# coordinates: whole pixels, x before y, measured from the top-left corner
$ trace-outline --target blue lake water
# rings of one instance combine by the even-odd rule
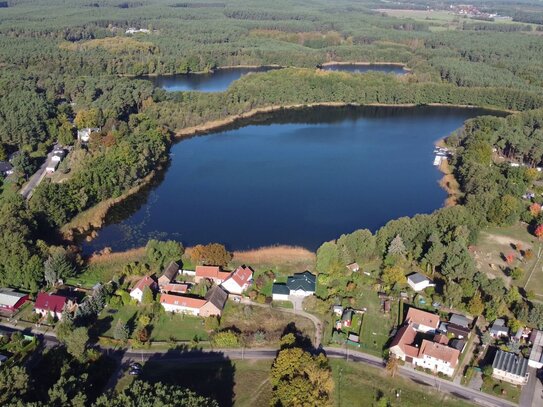
[[[406,74],[407,72],[403,67],[398,65],[384,64],[356,65],[358,64],[337,64],[333,65],[327,65],[322,67],[322,69],[332,71],[341,71],[353,73],[378,72],[389,73],[393,73],[399,75]]]
[[[83,245],[86,253],[110,247],[117,251],[144,245],[149,238],[176,239],[187,245],[212,242],[224,243],[229,249],[245,249],[277,244],[299,245],[314,250],[323,242],[360,228],[375,230],[391,219],[422,213],[429,213],[442,206],[447,194],[437,184],[442,175],[433,165],[434,142],[459,128],[466,119],[485,113],[483,110],[437,107],[400,108],[382,107],[353,108],[322,108],[276,113],[251,122],[245,126],[187,139],[171,147],[171,163],[152,188],[114,209],[109,216],[108,225],[98,232],[98,238]]]
[[[212,73],[202,74],[190,74],[168,75],[152,76],[144,78],[150,81],[156,86],[170,92],[179,91],[221,92],[225,91],[230,85],[234,81],[249,73],[266,72],[273,69],[279,69],[274,67],[261,67],[257,68],[230,68],[218,69]],[[337,65],[328,65],[321,68],[325,70],[336,71],[342,71],[354,73],[362,73],[370,71],[376,71],[388,73],[403,74],[407,72],[400,66],[383,64],[381,65],[359,65],[351,64],[345,65],[339,64]]]
[[[266,72],[273,69],[278,69],[271,67],[260,67],[258,68],[237,68],[219,69],[211,73],[197,74],[164,75],[144,78],[151,81],[155,86],[171,92],[178,91],[222,92],[226,90],[232,82],[240,78],[244,75],[251,73]]]

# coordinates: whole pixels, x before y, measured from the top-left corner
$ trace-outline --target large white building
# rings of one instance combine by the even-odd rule
[[[492,365],[493,369],[492,376],[497,379],[505,381],[515,385],[525,385],[528,381],[529,374],[527,370],[528,366],[528,359],[510,352],[506,352],[498,349]]]

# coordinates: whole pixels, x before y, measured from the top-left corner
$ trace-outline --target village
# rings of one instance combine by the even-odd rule
[[[424,291],[436,286],[430,278],[418,271],[407,276],[407,287],[397,295],[380,291],[367,290],[361,300],[367,307],[354,308],[339,302],[331,307],[326,315],[320,315],[325,331],[318,340],[324,345],[365,352],[383,357],[390,369],[407,368],[421,371],[474,389],[496,394],[510,400],[517,400],[523,387],[537,380],[537,370],[543,368],[543,331],[522,326],[515,330],[509,328],[506,316],[485,322],[483,317],[466,315],[431,301]],[[117,289],[114,296],[120,297],[132,307],[144,308],[150,304],[158,304],[166,315],[183,315],[187,324],[201,325],[204,321],[221,318],[225,309],[240,304],[257,305],[247,294],[255,283],[253,268],[243,265],[229,272],[218,266],[197,265],[193,270],[185,269],[173,260],[165,267],[160,275],[146,275],[134,281],[130,287]],[[77,309],[94,300],[105,284],[98,283],[88,291],[60,284],[48,292],[39,292],[32,303],[28,295],[8,288],[0,288],[0,312],[10,324],[21,326],[25,319],[33,324],[28,327],[43,327],[52,326],[78,313]],[[318,290],[316,275],[307,270],[284,278],[274,278],[268,303],[275,304],[280,309],[288,303],[287,310],[304,314],[308,303]],[[355,275],[363,272],[357,263],[346,265],[349,273]],[[18,355],[0,352],[0,362]],[[113,312],[114,306],[106,305],[103,313]],[[376,336],[376,331],[385,328],[383,336]],[[139,374],[139,370],[131,370],[131,374]],[[201,286],[207,287],[202,296]],[[186,325],[177,329],[191,329]],[[116,345],[111,339],[107,344]],[[170,318],[170,324],[177,323]]]

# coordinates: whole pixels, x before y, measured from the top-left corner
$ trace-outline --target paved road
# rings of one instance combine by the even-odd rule
[[[271,348],[264,348],[260,349],[204,349],[192,352],[173,350],[158,351],[154,350],[139,350],[117,351],[110,349],[103,349],[101,351],[118,360],[118,368],[111,378],[107,388],[113,388],[118,379],[122,376],[130,362],[144,362],[152,359],[164,361],[177,361],[181,363],[195,363],[220,361],[226,358],[235,359],[274,359],[277,353],[277,349]],[[504,400],[460,385],[413,369],[405,366],[400,366],[399,374],[421,385],[432,387],[440,391],[479,405],[490,407],[509,407],[517,405]],[[384,361],[378,357],[349,349],[326,347],[323,349],[329,358],[341,358],[353,362],[366,364],[379,368],[384,368]],[[42,336],[46,346],[53,346],[59,343],[52,333]],[[0,329],[17,330],[16,328],[0,325]]]
[[[530,367],[528,369],[529,374],[529,378],[528,383],[522,388],[519,406],[524,407],[541,406],[543,403],[541,397],[541,386],[537,385],[541,383],[537,376],[537,369]]]
[[[53,152],[56,147],[56,145],[48,154],[45,161],[42,165],[29,179],[25,185],[21,188],[20,192],[22,196],[26,199],[30,199],[32,195],[34,190],[42,181],[46,174],[46,168],[48,163],[53,156]]]

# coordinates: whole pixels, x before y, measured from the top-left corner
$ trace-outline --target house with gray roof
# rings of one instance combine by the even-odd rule
[[[528,381],[529,372],[527,371],[528,367],[528,359],[514,353],[497,350],[492,366],[493,370],[492,376],[497,379],[505,381],[515,385],[525,385]]]
[[[272,290],[272,300],[289,300],[289,296],[293,295],[294,296],[305,297],[315,293],[316,285],[316,276],[308,271],[290,276],[289,276],[286,283],[274,283]]]
[[[496,319],[491,326],[489,331],[492,337],[496,338],[503,337],[507,337],[509,334],[509,330],[505,325],[505,321],[502,319]]]
[[[423,290],[430,286],[434,285],[431,280],[422,274],[417,272],[408,276],[407,281],[408,285],[416,292],[422,291]]]
[[[450,323],[461,327],[469,329],[469,327],[472,321],[463,315],[455,314],[451,314],[451,316],[449,320]]]
[[[160,289],[166,285],[174,281],[179,271],[179,266],[176,262],[172,261],[164,271],[162,275],[158,278],[158,284]]]

